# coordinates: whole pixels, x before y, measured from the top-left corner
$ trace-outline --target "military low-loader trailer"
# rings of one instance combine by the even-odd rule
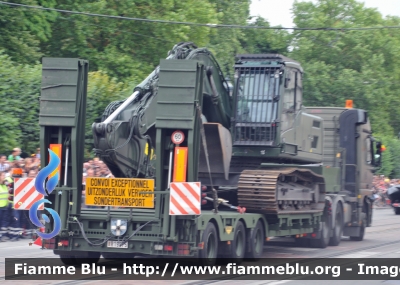
[[[294,101],[299,102],[301,87],[297,80],[301,70],[287,59],[260,57],[274,68],[275,85],[285,96],[274,98],[278,112],[289,119],[292,127],[284,127],[281,119],[268,126],[270,144],[257,138],[253,144],[236,134],[253,136],[258,130],[261,136],[266,129],[261,124],[253,127],[246,125],[244,133],[238,129],[232,138],[228,129],[230,122],[218,119],[212,120],[211,109],[225,100],[218,97],[215,86],[223,85],[210,75],[207,58],[171,58],[163,60],[152,76],[158,80],[156,86],[142,85],[146,92],[135,91],[133,97],[108,108],[109,114],[94,126],[96,152],[119,178],[88,178],[86,185],[86,200],[82,201],[82,178],[88,61],[78,59],[44,58],[40,105],[41,149],[47,149],[51,143],[62,145],[60,180],[59,186],[48,196],[62,221],[60,233],[54,238],[43,242],[43,247],[51,249],[66,263],[73,264],[89,258],[132,257],[142,255],[176,257],[185,256],[200,257],[206,264],[221,256],[239,260],[244,257],[257,258],[262,256],[264,243],[273,237],[293,236],[299,245],[323,248],[329,245],[339,245],[342,236],[350,236],[352,240],[363,240],[365,228],[371,225],[372,205],[369,199],[373,168],[380,163],[380,148],[376,151],[367,114],[364,110],[340,108],[307,108],[294,106],[293,112],[282,111],[289,94],[295,94]],[[193,197],[181,195],[178,203],[174,200],[186,181],[191,183]],[[139,106],[131,117],[124,121],[123,114],[119,110]],[[46,165],[49,158],[48,153],[43,153],[41,165]],[[52,232],[52,223],[46,225],[46,232]],[[150,100],[149,94],[155,90],[158,95]],[[236,120],[230,128],[242,128],[238,124]],[[85,203],[93,207],[80,208]],[[202,198],[192,200],[196,195]],[[152,113],[141,112],[147,109]],[[139,128],[135,121],[140,120]]]

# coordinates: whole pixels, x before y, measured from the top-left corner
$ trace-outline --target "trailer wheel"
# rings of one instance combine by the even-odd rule
[[[252,259],[253,260],[257,260],[262,257],[263,252],[265,237],[264,227],[263,226],[261,220],[258,220],[258,221],[255,227],[251,232],[250,236],[248,238],[249,247],[250,251],[246,253],[246,258]]]
[[[306,238],[295,238],[295,243],[296,247],[298,247],[305,248],[310,247],[310,239]]]
[[[234,259],[234,260],[238,265],[243,260],[246,250],[246,236],[245,227],[241,221],[238,221],[238,222],[235,228],[234,234],[234,238],[231,243],[230,250],[229,259]]]
[[[400,208],[396,208],[398,207],[394,208],[394,211],[396,215],[400,215]]]
[[[77,261],[74,256],[68,255],[59,255],[61,262],[66,265],[76,265],[77,263]]]
[[[340,244],[342,235],[343,233],[343,212],[341,204],[342,203],[338,203],[336,208],[335,219],[335,225],[333,229],[333,235],[330,239],[329,245],[333,246],[337,246]]]
[[[206,227],[201,238],[200,242],[204,243],[204,245],[203,249],[199,251],[200,264],[204,265],[211,265],[211,266],[215,264],[217,256],[218,256],[218,237],[216,228],[214,224],[210,222],[209,222]]]
[[[362,241],[364,237],[365,233],[366,223],[366,219],[364,215],[364,219],[363,217],[360,228],[360,234],[357,236],[350,236],[350,240],[355,241]]]
[[[330,228],[330,223],[327,221],[321,223],[321,230],[320,237],[317,239],[310,239],[310,246],[316,248],[325,248],[328,246],[330,238],[330,232],[331,232]]]

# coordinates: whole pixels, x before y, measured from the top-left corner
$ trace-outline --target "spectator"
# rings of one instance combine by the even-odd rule
[[[36,178],[36,177],[38,173],[39,172],[35,169],[31,169],[28,173],[28,177],[31,178]]]
[[[0,172],[5,172],[9,170],[10,169],[10,165],[7,163],[6,162],[6,155],[2,155],[4,154],[0,155]]]
[[[10,162],[12,162],[17,161],[21,159],[20,155],[21,153],[21,149],[19,148],[14,148],[12,152],[13,153],[9,155],[8,160]]]
[[[86,172],[87,176],[86,174],[86,177],[95,177],[95,172],[93,168],[89,168]]]
[[[40,167],[40,159],[36,157],[33,157],[32,160],[32,166],[36,168],[35,169],[41,168]]]
[[[86,173],[86,171],[90,168],[90,164],[87,162],[83,164],[83,172]]]
[[[37,148],[36,153],[36,159],[37,157],[40,161],[41,156],[40,158],[40,148]]]
[[[25,157],[25,162],[24,169],[27,174],[28,172],[29,174],[30,170],[34,169],[35,165],[34,167],[32,159],[31,157],[27,157],[26,159]]]
[[[14,241],[18,241],[20,236],[22,233],[22,229],[20,225],[20,212],[14,209],[13,196],[13,179],[10,177],[6,177],[2,172],[1,177],[1,184],[8,184],[8,191],[10,191],[8,198],[7,205],[2,210],[1,231],[3,232],[5,231],[1,239],[2,242],[9,240]]]

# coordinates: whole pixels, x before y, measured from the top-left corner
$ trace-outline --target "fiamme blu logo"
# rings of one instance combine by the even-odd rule
[[[48,165],[41,170],[38,174],[35,181],[35,187],[38,192],[46,197],[52,193],[58,183],[59,177],[58,167],[60,163],[60,159],[52,150],[48,149],[50,157],[50,161]],[[52,233],[43,233],[39,231],[36,231],[38,236],[39,236],[43,239],[51,239],[59,233],[61,229],[61,220],[57,212],[50,208],[44,207],[52,217],[54,222],[54,227]],[[41,222],[38,217],[38,210],[39,206],[43,203],[52,204],[49,200],[45,199],[41,199],[33,204],[29,211],[29,216],[32,223],[36,226],[40,228],[46,227]],[[42,217],[45,223],[50,223],[49,217],[43,212]],[[55,171],[57,170],[53,176],[48,179],[46,184],[46,178]]]

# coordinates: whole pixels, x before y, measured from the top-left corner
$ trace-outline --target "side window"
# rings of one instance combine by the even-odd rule
[[[297,71],[297,82],[295,96],[296,106],[296,110],[298,110],[301,108],[302,102],[302,84],[303,76],[301,72]]]
[[[288,72],[286,81],[287,79],[286,87],[284,92],[283,105],[283,111],[287,111],[291,110],[294,111],[295,101],[295,92],[296,84],[295,86],[296,81],[295,76],[296,72],[292,70]]]

